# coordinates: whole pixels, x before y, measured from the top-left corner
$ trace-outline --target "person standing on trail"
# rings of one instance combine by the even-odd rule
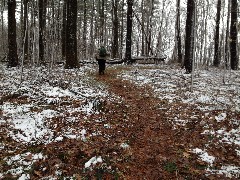
[[[96,55],[96,60],[98,61],[99,69],[99,75],[104,75],[104,73],[106,65],[105,66],[106,60],[108,55],[106,49],[102,44],[98,50],[98,53]]]

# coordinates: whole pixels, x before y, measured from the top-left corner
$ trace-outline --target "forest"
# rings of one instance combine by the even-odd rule
[[[190,1],[160,1],[154,0],[148,1],[142,0],[136,1],[130,0],[126,1],[122,0],[103,1],[76,1],[48,1],[44,0],[36,1],[25,0],[21,1],[9,1],[1,0],[1,59],[6,58],[9,62],[9,66],[15,66],[22,63],[35,64],[41,64],[61,62],[66,62],[65,67],[70,68],[77,67],[81,61],[88,59],[93,59],[96,49],[102,44],[106,46],[111,55],[112,59],[121,59],[128,62],[134,61],[133,56],[143,56],[168,57],[169,60],[181,63],[185,68],[188,73],[192,71],[192,65],[207,67],[213,65],[216,67],[225,66],[234,70],[238,69],[239,63],[239,58],[238,54],[239,50],[238,40],[239,22],[238,24],[239,12],[237,0],[225,1],[218,0],[217,2],[208,0]]]
[[[22,180],[35,179],[78,179],[134,179],[240,179],[240,67],[239,63],[240,41],[240,0],[86,0],[0,0],[0,156],[0,179],[18,179]],[[100,46],[105,46],[109,55],[106,61],[106,72],[102,75],[98,74],[98,66],[96,55]]]

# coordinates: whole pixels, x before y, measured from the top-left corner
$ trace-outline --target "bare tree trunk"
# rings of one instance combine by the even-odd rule
[[[119,27],[118,26],[119,22],[118,17],[118,6],[119,0],[112,0],[113,12],[113,38],[112,53],[112,58],[116,58],[118,54],[118,37],[119,39],[118,31]]]
[[[225,66],[228,70],[229,66],[229,58],[230,54],[229,49],[229,29],[230,17],[231,7],[231,3],[232,2],[228,1],[228,7],[227,22],[226,32],[225,43],[225,58],[224,56],[225,62]]]
[[[207,33],[208,35],[207,30],[208,32],[207,28],[208,24],[207,21],[208,17],[207,19],[209,11],[209,0],[207,0],[207,6],[206,4],[207,7],[206,16],[204,20],[205,22],[205,27],[204,25],[205,31],[204,29],[205,37],[204,43],[205,42],[204,51],[203,60],[204,58],[203,63],[205,65],[206,65],[208,61],[207,60]]]
[[[128,4],[127,13],[127,27],[126,44],[125,61],[129,63],[132,63],[132,56],[131,52],[132,46],[132,25],[133,9],[133,0],[127,0],[127,6]]]
[[[44,38],[46,21],[46,0],[39,0],[39,5],[38,3],[39,7],[39,60],[40,64],[41,64],[45,65],[46,63],[44,57],[44,40],[45,42]]]
[[[162,49],[163,41],[162,42],[163,37],[162,39],[163,35],[162,31],[164,16],[164,12],[166,0],[163,0],[163,5],[161,13],[161,19],[158,31],[157,42],[157,46],[156,44],[157,53],[155,53],[161,55],[162,51],[163,47]]]
[[[25,20],[26,16],[25,12],[28,12],[28,3],[24,3],[24,21],[26,21],[26,24],[24,24],[24,31],[23,46],[23,53],[21,65],[21,75],[20,82],[21,84],[23,80],[22,75],[23,77],[23,65],[26,59],[25,55],[29,53],[25,53],[26,45],[24,44],[29,42],[26,41],[28,34],[27,36],[28,30],[28,19],[27,21]],[[28,46],[27,47],[28,49]]]
[[[86,59],[86,55],[87,51],[86,53],[87,43],[87,13],[86,0],[83,1],[84,5],[84,7],[83,11],[84,9],[83,22],[83,36],[82,49],[82,53],[83,57],[81,58]]]
[[[4,15],[3,14],[5,5],[5,1],[3,0],[1,6],[2,4],[1,11],[1,41],[2,39],[1,43],[2,42],[1,46],[2,48],[1,50],[4,54],[5,52],[5,45],[4,30]]]
[[[149,12],[147,16],[148,17],[147,26],[147,34],[146,39],[147,37],[146,42],[147,42],[146,47],[146,52],[147,56],[152,55],[153,55],[153,52],[151,47],[152,39],[152,20],[154,7],[153,0],[151,0],[149,3]]]
[[[144,39],[145,35],[144,24],[145,20],[144,9],[144,0],[142,0],[141,5],[142,18],[141,27],[141,55],[144,56],[145,54],[145,37]]]
[[[197,13],[196,4],[193,5],[194,16],[192,32],[193,36],[192,34],[192,41],[193,53],[192,57],[193,56],[192,66],[191,77],[191,86],[190,90],[193,91],[193,87],[194,75],[195,68],[196,58],[197,53],[196,52],[196,40],[197,26],[196,28],[197,24]]]
[[[16,21],[15,17],[16,1],[14,0],[8,0],[8,66],[11,67],[15,67],[17,66],[19,62],[18,61],[17,49],[16,34]]]
[[[120,41],[120,47],[121,45],[120,50],[120,57],[122,60],[123,56],[123,41],[124,27],[124,5],[125,1],[123,0],[122,0],[121,9],[121,26]]]
[[[194,1],[196,0],[188,0],[187,5],[187,14],[186,27],[186,31],[185,48],[185,55],[184,66],[186,70],[186,73],[190,73],[192,72],[193,54],[192,39],[193,33],[192,35],[193,22],[194,6],[195,2]]]
[[[24,40],[23,45],[24,43],[23,49],[24,47],[24,54],[23,58],[24,56],[23,60],[24,62],[28,61],[28,56],[29,58],[28,51],[28,37],[27,32],[28,16],[28,0],[24,0],[24,13],[23,24]]]
[[[181,44],[181,40],[180,25],[180,0],[177,0],[177,10],[176,25],[176,36],[177,44],[176,42],[177,46],[177,62],[181,64],[182,64],[182,52],[181,48],[182,48]]]
[[[205,46],[203,45],[207,42],[205,42],[205,38],[207,33],[205,32],[207,31],[206,28],[205,23],[206,25],[206,18],[208,11],[208,8],[210,7],[206,6],[205,7],[205,3],[204,3],[204,7],[202,9],[203,13],[202,11],[202,17],[201,15],[202,19],[201,29],[202,27],[201,33],[201,37],[200,52],[200,56],[199,61],[202,66],[203,62],[203,58],[204,50]],[[207,10],[203,9],[206,7],[207,9]]]
[[[73,68],[77,68],[79,67],[79,63],[77,59],[77,39],[76,35],[77,29],[77,0],[68,0],[67,3],[67,12],[66,31],[66,61],[65,68],[69,69]]]
[[[232,0],[231,13],[231,19],[230,36],[231,40],[230,45],[231,59],[230,63],[232,71],[233,70],[238,70],[239,58],[237,54],[237,16],[238,8],[238,4],[237,0]]]
[[[66,56],[66,24],[67,12],[66,8],[67,10],[67,0],[64,0],[63,8],[63,12],[62,25],[62,57],[65,62]]]
[[[104,36],[103,38],[104,34],[104,21],[105,23],[104,18],[104,14],[105,4],[104,0],[102,0],[100,14],[100,44],[104,44],[105,46],[104,41]]]
[[[215,34],[215,45],[214,54],[214,58],[213,65],[216,67],[218,67],[220,64],[219,47],[219,27],[220,21],[221,5],[221,0],[218,0],[217,9],[216,27]]]
[[[94,34],[93,32],[94,28],[93,30],[94,26],[93,28],[94,23],[93,20],[94,22],[95,8],[95,0],[92,0],[92,8],[91,12],[92,10],[91,15],[90,30],[90,37],[89,52],[90,56],[92,57],[94,53],[95,44],[94,43]]]

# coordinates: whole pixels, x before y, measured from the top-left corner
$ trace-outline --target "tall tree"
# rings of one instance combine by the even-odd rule
[[[86,0],[83,0],[84,5],[82,6],[84,6],[83,9],[83,38],[82,49],[82,53],[83,57],[81,58],[85,59],[86,58],[87,48],[87,9]]]
[[[230,1],[228,1],[228,5],[227,16],[227,25],[226,29],[225,44],[225,58],[224,56],[225,62],[225,67],[228,68],[229,68],[229,26],[230,22],[229,18],[230,20],[231,5]]]
[[[94,52],[94,47],[95,49],[94,42],[94,31],[93,33],[94,29],[94,23],[95,7],[95,0],[92,0],[91,14],[90,23],[90,34],[89,49],[89,55],[92,56],[93,56]]]
[[[152,55],[153,55],[153,52],[151,47],[152,39],[152,23],[154,8],[154,0],[149,0],[147,4],[147,13],[148,11],[147,15],[146,34],[146,54],[147,56]]]
[[[104,15],[105,4],[105,0],[103,0],[101,1],[100,16],[100,43],[105,45],[104,39],[105,41],[104,36],[104,26],[105,20],[104,19],[105,13]]]
[[[73,68],[77,68],[79,67],[79,63],[77,59],[77,38],[76,34],[77,30],[77,0],[67,0],[66,12],[67,12],[66,31],[66,61],[65,68],[69,68],[69,69]]]
[[[16,2],[15,0],[8,0],[8,66],[11,67],[16,67],[18,64],[17,45],[16,38],[16,20],[15,16]]]
[[[67,9],[66,11],[67,7],[67,0],[64,0],[63,3],[63,12],[62,16],[63,14],[62,21],[62,29],[61,33],[62,37],[62,57],[64,61],[66,57],[66,21],[67,11],[66,13]]]
[[[24,0],[23,2],[24,8],[23,27],[23,37],[24,43],[23,41],[24,45],[23,44],[24,51],[24,62],[28,60],[28,37],[27,33],[28,29],[27,30],[28,20],[28,1],[30,0]]]
[[[180,27],[180,0],[177,0],[177,9],[176,24],[176,39],[177,43],[176,41],[177,51],[177,59],[178,63],[182,63],[182,52],[181,48],[182,48],[181,44],[181,40]]]
[[[5,50],[5,45],[4,30],[4,17],[3,13],[4,15],[5,1],[1,1],[1,42],[2,40],[1,49],[0,49],[3,53]]]
[[[45,64],[44,55],[44,34],[46,22],[46,0],[39,0],[38,4],[39,8],[39,60],[40,64]]]
[[[121,7],[121,22],[120,35],[119,39],[120,43],[120,57],[122,60],[123,56],[124,42],[123,38],[124,36],[124,14],[125,0],[122,0]]]
[[[194,10],[195,0],[188,0],[187,3],[187,12],[186,29],[185,47],[185,53],[184,66],[186,70],[186,73],[190,73],[192,72],[193,58],[193,45],[192,41],[193,31],[193,18]]]
[[[237,70],[238,68],[239,59],[237,53],[237,18],[238,8],[238,4],[237,0],[232,0],[231,11],[231,19],[230,36],[231,40],[230,45],[230,52],[231,56],[230,65],[232,70]]]
[[[144,39],[145,41],[144,35],[145,37],[144,32],[146,31],[144,31],[145,17],[146,19],[144,12],[145,11],[144,8],[144,0],[142,0],[141,3],[141,10],[142,14],[141,31],[142,32],[141,35],[141,55],[144,56],[145,54],[145,42]]]
[[[217,15],[216,22],[215,37],[215,44],[214,55],[214,59],[213,64],[216,68],[217,67],[220,65],[219,44],[219,27],[220,21],[221,5],[221,0],[218,0],[217,7]]]
[[[112,0],[113,12],[113,38],[112,53],[112,58],[116,58],[118,54],[118,37],[119,39],[118,35],[119,37],[118,30],[118,26],[119,22],[118,17],[118,6],[119,0]]]
[[[127,28],[126,43],[125,60],[126,61],[129,63],[132,63],[132,53],[131,55],[132,51],[132,25],[133,9],[133,0],[127,0]]]

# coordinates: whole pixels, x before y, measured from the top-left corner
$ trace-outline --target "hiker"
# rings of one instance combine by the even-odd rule
[[[98,53],[96,55],[96,60],[98,61],[99,69],[99,75],[104,75],[105,67],[106,60],[107,54],[107,52],[104,46],[100,46],[99,50],[98,48]]]

